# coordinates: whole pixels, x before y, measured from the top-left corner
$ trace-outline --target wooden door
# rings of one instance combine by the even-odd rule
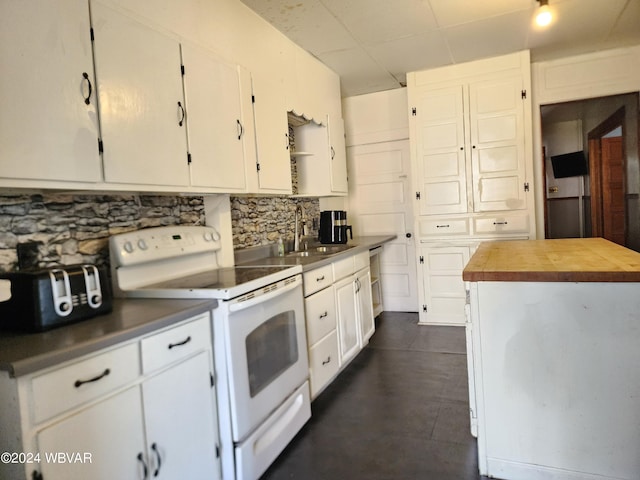
[[[622,137],[614,137],[610,138],[601,138],[601,157],[602,187],[602,236],[605,238],[621,245],[625,245],[626,235],[625,186],[625,165],[623,153]]]

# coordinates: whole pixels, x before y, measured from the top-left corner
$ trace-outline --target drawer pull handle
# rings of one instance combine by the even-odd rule
[[[451,226],[448,224],[445,224],[441,225],[436,225],[436,228],[448,228]]]
[[[324,280],[325,278],[325,276],[323,275],[321,276],[316,278],[316,281],[319,282]]]
[[[321,319],[324,318],[328,316],[328,312],[326,311],[318,317]]]
[[[105,377],[110,374],[110,369],[107,368],[103,373],[99,375],[88,380],[76,380],[74,384],[75,387],[78,388],[84,384],[95,382]]]
[[[156,457],[157,468],[155,470],[153,474],[154,477],[157,477],[159,475],[161,467],[161,457],[156,443],[154,442],[151,446],[152,451],[155,453]]]
[[[143,480],[146,480],[148,477],[148,470],[145,460],[144,462],[143,454],[141,453],[139,453],[137,457],[137,460],[142,464],[143,468]]]
[[[322,362],[322,365],[326,365],[326,364],[330,363],[331,359],[330,355],[327,359]]]
[[[181,342],[173,343],[168,345],[168,349],[170,350],[173,348],[185,345],[191,341],[191,336],[188,336],[186,339]]]
[[[502,221],[504,222],[493,222],[494,225],[506,225],[509,223],[506,221]]]

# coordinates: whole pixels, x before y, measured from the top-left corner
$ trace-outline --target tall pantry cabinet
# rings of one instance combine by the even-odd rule
[[[418,276],[420,307],[420,323],[456,325],[465,323],[466,290],[462,278],[462,269],[480,241],[495,239],[533,238],[535,234],[532,155],[530,66],[529,51],[522,51],[514,54],[424,71],[411,72],[407,75],[411,153],[414,189],[415,230],[419,239]]]

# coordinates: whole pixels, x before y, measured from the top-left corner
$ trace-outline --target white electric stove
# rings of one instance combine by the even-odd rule
[[[110,238],[111,269],[114,295],[124,297],[167,298],[210,298],[220,300],[213,312],[214,361],[217,381],[216,388],[221,447],[222,475],[224,479],[256,479],[264,472],[310,417],[307,350],[302,285],[302,266],[264,266],[218,267],[217,254],[221,247],[220,236],[214,228],[202,226],[173,226],[146,229],[115,235]]]

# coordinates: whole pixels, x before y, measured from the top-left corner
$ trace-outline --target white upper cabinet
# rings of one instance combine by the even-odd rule
[[[91,15],[94,33],[95,65],[98,85],[105,182],[151,185],[189,186],[189,176],[187,152],[186,111],[180,67],[180,47],[179,42],[97,2],[93,2]]]
[[[253,130],[247,128],[247,122],[253,120],[243,118],[238,67],[218,61],[212,54],[194,46],[182,44],[181,48],[184,71],[184,83],[186,103],[188,108],[187,122],[191,185],[216,188],[226,192],[246,192],[246,185],[244,163],[245,149],[244,144],[249,135],[253,143]]]
[[[101,166],[98,145],[98,125],[88,6],[86,0],[68,0],[52,2],[48,0],[0,1],[0,63],[2,67],[0,78],[0,178],[96,182],[101,180]]]
[[[247,162],[247,175],[252,181],[249,187],[250,193],[267,193],[288,194],[292,193],[291,168],[289,150],[289,139],[287,117],[284,96],[279,82],[262,77],[258,79],[252,76],[254,117],[257,157],[257,163]]]
[[[530,111],[530,71],[528,51],[508,56],[428,71],[408,73],[412,154],[416,171],[416,196],[420,215],[449,214],[520,210],[527,208],[527,146],[531,145],[530,118],[525,117],[525,111]]]
[[[310,121],[296,127],[292,127],[294,132],[295,150],[290,153],[296,163],[297,179],[297,194],[303,196],[324,196],[345,195],[347,191],[347,177],[346,154],[344,134],[344,124],[342,118],[335,118],[329,117],[321,124]]]

